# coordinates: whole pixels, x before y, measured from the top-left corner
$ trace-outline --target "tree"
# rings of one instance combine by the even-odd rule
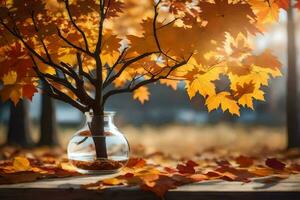
[[[19,145],[24,147],[28,147],[33,145],[32,140],[30,134],[30,127],[29,114],[28,110],[29,104],[27,100],[20,100],[15,107],[11,102],[10,107],[10,115],[8,129],[7,139],[6,144]]]
[[[253,35],[263,32],[265,25],[277,20],[279,9],[284,1],[260,1],[252,0],[246,1],[216,0],[212,2],[187,0],[147,0],[143,1],[127,0],[79,0],[75,1],[63,0],[25,0],[11,1],[1,0],[0,18],[1,32],[1,55],[5,55],[2,59],[0,76],[4,86],[1,92],[3,100],[12,99],[15,103],[22,97],[31,98],[42,80],[44,86],[43,91],[54,98],[65,102],[84,112],[92,110],[91,135],[103,135],[103,114],[105,104],[111,96],[123,93],[132,93],[134,98],[143,103],[148,100],[150,94],[147,85],[154,83],[160,83],[176,89],[178,82],[185,81],[187,94],[192,98],[197,94],[203,95],[208,111],[220,108],[233,114],[240,115],[240,107],[248,107],[253,109],[253,100],[264,100],[263,86],[267,85],[271,76],[276,77],[281,75],[280,70],[281,65],[269,50],[257,55],[253,55],[249,39]],[[106,157],[105,140],[100,137],[94,140],[98,159]],[[214,85],[221,75],[226,77],[230,80],[227,86],[220,90]]]
[[[297,58],[295,38],[295,23],[293,13],[294,8],[292,7],[293,1],[290,1],[290,8],[288,9],[287,32],[287,38],[288,44],[287,42],[288,52],[287,51],[288,62],[287,86],[286,107],[287,106],[287,121],[288,143],[288,148],[300,147],[300,136],[299,117],[298,113],[299,109],[298,104],[298,89],[297,74],[298,76],[297,69]]]
[[[55,109],[55,103],[52,98],[45,93],[43,93],[42,96],[41,107],[40,132],[40,138],[38,144],[38,145],[42,146],[46,145],[50,146],[54,146],[58,145],[57,134],[56,118]]]

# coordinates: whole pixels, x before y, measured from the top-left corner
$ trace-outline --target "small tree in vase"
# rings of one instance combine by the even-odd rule
[[[39,90],[74,107],[87,115],[87,122],[85,127],[74,135],[69,144],[69,158],[78,170],[87,173],[114,173],[127,163],[129,148],[126,140],[114,125],[111,112],[104,112],[105,104],[112,96],[124,93],[131,93],[133,97],[143,103],[149,99],[148,85],[154,83],[165,85],[177,90],[178,82],[184,82],[188,97],[193,98],[197,93],[204,97],[208,111],[220,108],[233,114],[240,116],[240,107],[247,107],[253,109],[253,100],[264,100],[263,86],[267,85],[271,76],[281,76],[280,69],[281,65],[269,50],[253,56],[249,38],[263,30],[265,23],[271,21],[263,18],[259,13],[270,5],[264,1],[259,7],[257,1],[237,1],[217,0],[213,1],[151,0],[136,1],[132,0],[22,0],[10,1],[2,0],[0,4],[0,56],[0,77],[3,84],[1,95],[3,100],[11,99],[15,104],[23,97],[30,99]],[[216,82],[222,76],[227,77],[228,83],[222,88],[216,88]]]

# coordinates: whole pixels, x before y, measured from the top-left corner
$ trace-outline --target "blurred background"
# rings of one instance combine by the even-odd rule
[[[184,89],[184,83],[175,91],[165,86],[155,85],[150,86],[151,97],[149,101],[142,105],[129,94],[114,96],[107,105],[106,110],[118,112],[115,118],[116,124],[127,137],[133,149],[137,151],[145,151],[149,152],[162,151],[187,155],[192,152],[199,152],[209,148],[221,147],[226,148],[235,148],[246,151],[264,148],[273,149],[284,149],[287,143],[286,124],[286,90],[287,56],[287,13],[283,11],[280,14],[280,22],[269,28],[264,35],[258,35],[253,39],[256,53],[269,47],[283,64],[282,77],[272,80],[269,87],[265,89],[265,102],[255,102],[255,111],[243,108],[240,118],[218,110],[208,113],[201,96],[197,96],[190,101]],[[36,94],[31,103],[23,102],[23,110],[31,122],[25,137],[18,140],[30,144],[36,142],[42,145],[54,145],[59,144],[65,149],[69,139],[84,122],[84,117],[79,111],[61,102],[55,101],[53,105],[44,99],[44,117],[42,117],[42,94]],[[12,113],[9,102],[0,104],[0,145],[6,142],[15,143],[14,139],[9,137],[9,120]],[[50,131],[55,133],[51,136],[40,137],[41,123],[47,126],[53,126]],[[300,18],[297,14],[295,18],[295,26],[296,36],[300,34]],[[296,37],[296,46],[299,50],[300,40]],[[300,67],[300,55],[297,62]]]

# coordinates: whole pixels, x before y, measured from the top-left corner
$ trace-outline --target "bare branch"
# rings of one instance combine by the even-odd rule
[[[158,7],[161,2],[161,0],[159,0],[154,6],[154,14],[153,23],[152,25],[154,37],[156,45],[160,52],[162,54],[167,58],[176,62],[176,63],[180,62],[166,54],[161,47],[160,44],[158,37],[157,30],[157,26],[156,24],[158,16]]]
[[[134,81],[131,81],[129,85],[125,88],[120,89],[116,89],[108,91],[103,97],[103,106],[109,97],[110,97],[116,94],[132,92],[137,89],[143,86],[148,84],[153,83],[161,79],[163,79],[168,78],[168,77],[173,71],[182,66],[186,64],[189,60],[191,56],[186,60],[182,61],[172,66],[169,66],[162,68],[162,70],[156,74],[153,74],[149,79],[141,81],[133,86],[132,86]],[[159,75],[164,69],[169,69],[168,73],[164,75]]]
[[[145,53],[140,55],[136,57],[131,59],[124,63],[120,70],[113,76],[106,81],[103,85],[103,88],[105,88],[109,85],[122,74],[123,71],[130,65],[146,57],[152,55],[150,54],[158,53],[156,52],[147,52],[149,53]]]
[[[85,45],[86,49],[86,52],[91,53],[89,49],[89,47],[88,43],[87,38],[83,30],[80,28],[79,27],[74,20],[71,13],[70,8],[69,0],[65,0],[64,3],[65,1],[65,6],[70,20],[73,25],[81,34],[84,40]]]
[[[34,25],[34,27],[40,42],[41,42],[42,45],[47,57],[49,61],[49,62],[53,62],[50,54],[47,48],[43,39],[39,33],[39,29],[37,24],[35,20],[34,11],[32,11],[31,14],[31,19]]]
[[[58,27],[56,27],[57,29],[58,36],[65,42],[72,47],[77,50],[81,52],[85,53],[90,56],[94,56],[93,55],[91,52],[87,51],[76,45],[70,41],[65,37],[64,37]]]
[[[51,84],[46,78],[44,75],[39,69],[35,60],[31,54],[30,56],[34,65],[33,68],[37,75],[44,84],[44,91],[50,96],[54,98],[65,102],[73,106],[83,112],[89,111],[88,110],[89,108],[85,106],[74,100],[67,95],[62,92]]]
[[[109,74],[108,72],[105,82],[104,80],[104,84],[103,87],[106,87],[105,84],[106,86],[106,83],[116,67],[120,62],[122,60],[125,53],[128,48],[124,48],[120,54],[118,58],[114,64],[109,70]]]
[[[101,52],[102,41],[103,35],[103,26],[105,18],[106,17],[104,9],[105,5],[105,0],[100,0],[99,18],[99,24],[98,33],[98,37],[96,47],[94,53],[95,55],[99,55]]]
[[[79,76],[83,76],[89,80],[93,85],[95,85],[95,81],[91,76],[91,75],[83,70],[82,61],[81,56],[79,52],[76,53],[78,65],[79,71]]]

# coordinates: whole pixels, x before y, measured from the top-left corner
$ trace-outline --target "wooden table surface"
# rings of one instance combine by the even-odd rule
[[[132,200],[136,199],[141,200],[160,199],[151,193],[142,191],[137,187],[115,187],[99,191],[80,189],[80,185],[96,182],[102,178],[108,178],[101,176],[85,176],[81,177],[78,177],[42,180],[30,183],[25,183],[9,185],[0,185],[0,200],[33,200],[37,199],[42,200],[65,200],[69,199],[78,200]],[[288,178],[276,181],[266,181],[266,178],[254,179],[251,183],[231,182],[219,180],[205,181],[199,183],[182,186],[176,189],[170,191],[165,195],[165,199],[170,200],[182,199],[189,200],[212,200],[216,199],[225,200],[229,199],[248,200],[252,199],[257,200],[300,200],[300,175],[293,175]]]

